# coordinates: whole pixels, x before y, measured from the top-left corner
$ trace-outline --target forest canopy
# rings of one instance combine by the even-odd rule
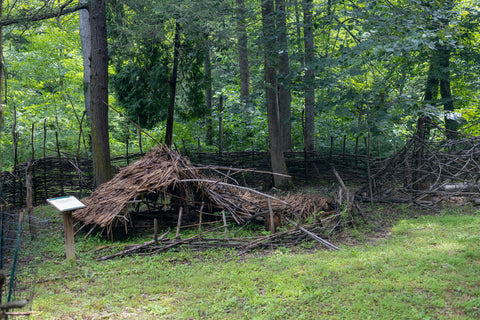
[[[203,150],[270,150],[277,145],[279,151],[298,150],[320,151],[330,146],[332,136],[337,142],[345,137],[349,149],[355,148],[355,140],[370,136],[373,144],[381,144],[384,155],[390,153],[425,124],[430,137],[454,140],[459,133],[477,135],[479,131],[480,6],[478,1],[368,0],[291,0],[181,1],[114,0],[105,2],[108,44],[109,104],[132,121],[109,108],[108,125],[111,154],[124,154],[127,143],[131,151],[140,151],[136,123],[158,141],[180,142],[193,149],[200,144]],[[41,156],[55,152],[57,138],[62,152],[91,157],[89,116],[85,106],[84,58],[79,33],[80,27],[79,8],[86,6],[85,1],[2,1],[3,82],[0,147],[2,168],[7,171],[17,162]],[[142,148],[147,149],[155,145],[155,141],[145,137]],[[278,142],[272,135],[278,128]],[[18,153],[12,152],[18,143]]]

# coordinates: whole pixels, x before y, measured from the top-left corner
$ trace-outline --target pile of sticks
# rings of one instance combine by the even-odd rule
[[[372,164],[372,173],[369,177],[369,183],[361,188],[357,193],[357,198],[378,202],[401,202],[423,204],[433,204],[454,196],[463,196],[474,199],[480,197],[480,187],[479,183],[480,175],[480,138],[478,137],[439,141],[438,139],[422,140],[415,136],[408,141],[404,148],[390,157]]]
[[[284,231],[274,233],[264,236],[251,237],[245,238],[229,237],[226,224],[205,230],[194,236],[185,239],[181,239],[177,236],[173,238],[166,238],[168,232],[153,240],[137,245],[129,246],[119,252],[101,257],[96,260],[103,261],[119,257],[134,255],[150,255],[157,254],[171,250],[186,248],[194,250],[205,250],[211,248],[232,248],[237,249],[237,255],[242,255],[253,250],[260,249],[268,249],[280,247],[289,247],[296,246],[307,240],[314,240],[322,246],[331,250],[340,250],[340,248],[330,242],[319,236],[319,234],[327,234],[330,225],[329,220],[334,221],[328,218],[317,224],[303,226],[287,218],[285,219],[294,227]],[[220,233],[217,231],[224,229],[226,230]],[[330,235],[334,232],[330,229]]]

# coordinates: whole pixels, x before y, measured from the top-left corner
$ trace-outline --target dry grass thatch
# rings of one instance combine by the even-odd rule
[[[87,208],[76,210],[73,214],[74,219],[82,221],[86,225],[95,225],[103,228],[110,226],[116,219],[127,220],[126,214],[129,206],[133,203],[151,199],[165,208],[169,207],[173,209],[188,206],[204,206],[206,211],[225,211],[231,214],[238,224],[269,211],[269,202],[273,211],[283,210],[291,207],[287,202],[251,189],[234,184],[229,176],[225,175],[215,178],[206,175],[203,169],[192,165],[188,159],[181,157],[179,153],[170,149],[163,147],[151,151],[138,161],[124,168],[110,181],[102,185],[89,197],[83,200]]]

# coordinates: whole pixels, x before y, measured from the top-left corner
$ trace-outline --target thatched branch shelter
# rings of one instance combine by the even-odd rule
[[[243,223],[255,217],[263,215],[269,212],[269,201],[271,210],[278,212],[291,208],[288,202],[248,188],[236,185],[228,174],[214,176],[205,174],[207,171],[202,168],[195,166],[177,152],[165,147],[160,147],[149,152],[141,159],[124,168],[110,181],[100,186],[87,198],[83,200],[86,207],[75,211],[72,217],[86,225],[91,225],[106,229],[107,233],[111,233],[112,226],[120,224],[128,229],[135,213],[144,210],[156,210],[156,212],[178,212],[181,207],[185,211],[199,211],[200,206],[206,212],[215,212],[224,211],[230,214],[237,223]]]

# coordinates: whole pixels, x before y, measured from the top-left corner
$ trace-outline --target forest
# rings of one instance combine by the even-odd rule
[[[234,1],[200,0],[187,1],[151,0],[5,1],[1,3],[2,87],[0,117],[0,169],[9,171],[18,163],[54,153],[57,143],[63,154],[92,157],[98,184],[112,176],[108,170],[110,156],[126,153],[127,148],[133,152],[150,149],[159,143],[169,146],[180,144],[213,152],[233,150],[270,150],[272,171],[285,174],[283,152],[295,150],[308,152],[325,150],[330,147],[332,139],[345,140],[349,150],[365,147],[357,142],[368,138],[372,145],[379,145],[383,156],[389,155],[415,135],[423,139],[449,140],[478,135],[479,130],[480,6],[476,0],[376,0],[238,0]],[[280,187],[287,182],[277,175],[274,183]]]
[[[480,314],[479,191],[480,155],[480,0],[0,0],[0,317],[32,315],[35,319],[478,319]],[[218,158],[230,160],[242,153],[266,166],[234,167],[235,162],[217,164]],[[83,201],[81,207],[58,208],[44,204],[72,197],[72,193]],[[351,169],[349,178],[341,169]]]

